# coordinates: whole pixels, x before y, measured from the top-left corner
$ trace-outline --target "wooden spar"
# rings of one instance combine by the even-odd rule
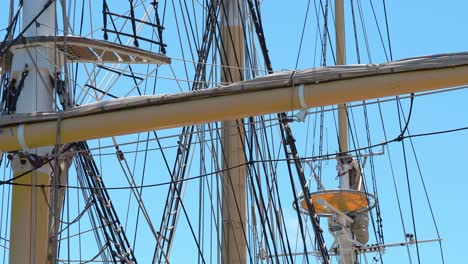
[[[231,120],[222,122],[222,150],[224,154],[222,158],[223,169],[232,168],[222,173],[222,249],[221,253],[222,257],[222,263],[226,264],[233,263],[237,263],[241,264],[246,263],[246,251],[247,247],[245,234],[246,224],[246,166],[241,164],[246,164],[243,140],[244,140],[244,128],[242,124],[242,120]],[[221,4],[222,23],[220,32],[222,45],[220,53],[222,67],[221,72],[221,81],[224,83],[238,82],[243,80],[244,66],[244,46],[243,17],[242,13],[243,9],[243,1],[235,0],[223,0]],[[217,107],[215,107],[210,111],[217,111]]]
[[[82,114],[50,113],[51,119],[39,122],[34,122],[33,118],[20,124],[16,124],[10,120],[10,125],[0,125],[0,150],[4,152],[36,147],[53,145],[56,141],[57,125],[60,125],[60,142],[65,143],[127,134],[224,120],[233,120],[244,117],[303,109],[344,103],[439,89],[468,84],[468,62],[463,61],[458,64],[452,64],[448,66],[439,66],[435,68],[416,68],[406,71],[398,71],[391,70],[387,73],[380,75],[365,75],[358,77],[339,79],[293,86],[289,85],[250,90],[241,88],[235,90],[223,89],[196,91],[177,95],[162,97],[153,100],[143,96],[140,104],[134,104],[124,101],[117,107],[107,108],[103,106],[93,114],[87,113]],[[77,108],[68,113],[76,113]],[[60,124],[56,123],[60,114]]]

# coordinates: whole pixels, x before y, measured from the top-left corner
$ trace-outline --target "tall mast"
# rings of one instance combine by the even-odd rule
[[[343,0],[335,0],[335,21],[336,43],[336,65],[346,65],[346,57],[345,36],[344,13],[344,7]],[[340,152],[348,152],[348,126],[347,115],[346,104],[341,104],[338,109],[339,131],[339,136]]]
[[[347,153],[349,148],[348,141],[348,121],[346,104],[338,104],[338,119],[339,141],[339,151],[344,154],[338,158],[338,162],[339,188],[343,190],[350,190],[350,165]],[[344,264],[352,264],[356,263],[356,253],[354,249],[354,243],[351,228],[345,221],[341,221],[334,218],[329,220],[330,230],[336,230],[336,226],[340,226],[342,229],[334,234],[339,246],[340,261]],[[335,21],[336,55],[336,65],[346,65],[345,29],[344,6],[343,0],[335,0]]]
[[[241,119],[235,121],[224,121],[222,124],[222,150],[224,154],[221,157],[223,165],[223,169],[232,168],[223,172],[222,181],[222,263],[246,263],[246,239],[244,235],[246,223],[246,166],[238,166],[246,163],[243,144],[244,130]],[[230,83],[243,80],[244,64],[244,41],[243,14],[244,6],[242,0],[223,0],[221,7],[222,24],[221,29],[221,65],[223,65],[221,71],[221,81],[224,83]]]
[[[47,205],[49,198],[49,188],[37,187],[32,187],[28,185],[49,185],[53,169],[49,162],[41,166],[40,165],[52,151],[52,147],[43,147],[30,150],[26,143],[22,142],[23,151],[13,155],[11,162],[14,174],[17,178],[14,183],[27,185],[25,186],[13,185],[11,214],[10,251],[9,263],[47,263],[47,256],[49,241],[49,210]],[[16,79],[16,89],[21,89],[16,106],[16,113],[48,112],[53,111],[53,98],[52,93],[53,89],[49,75],[54,76],[57,58],[54,53],[53,47],[36,46],[32,45],[27,48],[21,47],[12,50],[13,58],[11,72],[11,80]],[[25,37],[44,36],[54,36],[56,31],[55,21],[56,15],[55,4],[49,5],[39,18],[26,29],[29,24],[45,7],[50,2],[47,0],[24,0],[22,23]]]

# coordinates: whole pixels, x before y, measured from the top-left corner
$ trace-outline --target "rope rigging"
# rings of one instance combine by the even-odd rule
[[[9,49],[21,39],[23,38],[24,34],[32,25],[36,25],[37,23],[37,19],[56,1],[54,0],[49,0],[33,19],[26,25],[24,26],[23,27],[22,31],[19,33],[17,37],[10,41],[3,42],[1,47],[0,45],[0,58],[2,58],[9,50]]]
[[[20,1],[16,12],[12,20],[6,29],[6,33],[3,41],[0,46],[0,51],[2,51],[5,46],[7,42],[8,38],[11,38],[13,34],[13,32],[16,27],[19,15],[23,5],[22,1]],[[4,57],[2,56],[0,56],[0,57]]]
[[[439,247],[440,254],[442,263],[445,263],[445,259],[442,245],[442,241],[437,222],[435,218],[433,207],[430,201],[429,196],[429,195],[423,175],[421,167],[418,159],[413,141],[411,137],[409,137],[409,140],[413,154],[417,167],[420,180],[421,180],[422,186],[424,190],[425,197],[428,205],[434,227],[437,235]],[[403,114],[403,119],[405,119],[404,112]],[[408,135],[411,135],[408,129]],[[401,109],[401,104],[400,107]]]
[[[118,143],[111,144],[109,139],[71,144],[66,153],[58,151],[45,159],[26,152],[12,152],[32,164],[31,172],[66,155],[73,156],[76,169],[76,182],[32,186],[15,182],[22,174],[0,182],[6,192],[12,186],[39,188],[44,192],[50,187],[76,191],[78,198],[65,198],[61,217],[54,216],[61,224],[59,244],[60,262],[104,262],[119,263],[139,260],[146,246],[152,248],[144,254],[155,263],[168,263],[181,249],[173,250],[181,238],[191,245],[186,254],[201,263],[212,263],[221,260],[223,242],[221,208],[224,201],[220,194],[222,187],[221,174],[227,174],[226,181],[232,181],[229,170],[243,167],[247,173],[246,220],[234,241],[247,243],[247,262],[252,263],[265,260],[274,263],[316,262],[333,263],[339,260],[336,247],[327,248],[315,209],[310,201],[307,208],[310,216],[292,215],[295,231],[290,227],[291,213],[283,201],[300,192],[308,196],[316,177],[318,189],[322,188],[322,162],[337,155],[329,151],[326,113],[337,109],[336,107],[317,109],[313,129],[313,143],[311,155],[306,138],[305,155],[299,155],[303,142],[293,136],[292,122],[297,120],[293,114],[281,113],[277,115],[253,117],[237,122],[239,133],[241,128],[246,132],[240,137],[245,163],[230,167],[219,168],[227,154],[223,148],[219,123],[189,126],[176,130],[152,132],[120,138]],[[119,14],[112,2],[102,1],[102,28],[91,25],[88,33],[81,33],[86,15],[85,2],[89,2],[89,11],[100,13],[101,9],[92,0],[83,0],[82,8],[75,11],[82,20],[75,23],[73,13],[69,12],[71,23],[70,32],[81,23],[78,35],[88,36],[102,29],[105,41],[115,36],[115,42],[122,44],[127,41],[137,47],[152,47],[165,55],[167,46],[163,43],[163,32],[168,45],[179,41],[182,55],[171,54],[178,65],[151,69],[145,65],[129,66],[125,63],[88,65],[68,64],[76,70],[69,76],[56,68],[48,77],[55,91],[55,103],[67,109],[73,105],[137,95],[151,94],[147,86],[154,84],[152,94],[167,92],[165,85],[170,80],[182,91],[199,90],[225,84],[219,81],[222,74],[229,76],[238,71],[247,79],[273,71],[265,36],[260,9],[261,1],[245,0],[247,15],[242,18],[242,40],[247,48],[242,52],[232,51],[238,65],[224,66],[220,58],[227,55],[222,46],[237,41],[235,32],[226,31],[224,39],[219,36],[222,26],[220,17],[227,15],[221,1],[186,1],[172,1],[174,16],[168,16],[177,22],[172,36],[164,28],[166,4],[171,2],[129,0],[120,4],[127,12]],[[403,116],[398,137],[373,145],[368,117],[373,111],[368,106],[382,101],[350,105],[349,130],[355,146],[345,154],[356,157],[357,165],[362,166],[361,152],[413,138],[468,130],[464,127],[447,130],[411,135],[408,128],[410,122],[414,97],[422,95],[410,94],[410,100],[408,120]],[[317,39],[322,39],[322,46],[316,52],[321,64],[327,64],[327,51],[331,51],[328,14],[333,5],[326,0],[318,6],[316,1],[317,18],[322,25],[317,26]],[[4,113],[13,114],[27,74],[22,78],[12,78],[7,71],[3,77],[2,105]],[[380,208],[378,204],[370,216],[376,241],[374,263],[383,263],[384,234]],[[366,51],[358,40],[359,15],[363,12],[360,1],[351,0],[356,51],[358,63]],[[370,155],[370,170],[363,188],[378,198],[374,159]],[[103,167],[112,167],[109,171],[113,174],[119,162],[124,178],[103,183]],[[356,125],[352,109],[362,105],[365,123]],[[83,94],[66,92],[66,82],[72,79],[68,86],[80,90],[78,79],[84,79]],[[119,195],[111,197],[112,189],[128,196],[128,204],[121,205]],[[76,255],[70,249],[71,237],[80,239]],[[158,206],[155,210],[148,198],[153,191],[158,195]],[[83,232],[94,234],[92,250],[88,251],[87,238]],[[386,47],[392,59],[387,15],[385,10],[388,43]],[[7,31],[15,32],[19,9]],[[230,213],[231,219],[240,214],[241,209],[238,204]],[[141,31],[141,27],[152,27],[151,38],[147,31]],[[8,51],[8,42],[3,42],[0,51]],[[116,149],[112,153],[100,152],[112,146]],[[307,10],[302,33],[303,38],[308,14]],[[363,253],[359,263],[369,261]],[[125,87],[130,81],[136,85],[131,89]],[[143,200],[143,192],[146,188],[148,197]],[[82,256],[82,251],[88,255],[86,261]],[[196,190],[189,188],[196,181]],[[63,257],[68,249],[68,260]],[[137,19],[142,12],[146,17]],[[242,61],[249,65],[240,67]],[[48,203],[49,210],[55,205]],[[147,244],[146,231],[150,237]],[[310,171],[305,165],[310,162]],[[359,142],[360,137],[368,140]],[[110,160],[109,155],[118,157]],[[5,169],[9,162],[3,162]]]
[[[378,244],[384,244],[383,226],[382,221],[380,208],[380,204],[378,202],[374,210],[375,211],[370,211],[370,215],[372,227],[376,239]],[[361,57],[358,36],[358,31],[354,4],[354,0],[351,0],[351,10],[353,25],[354,39],[356,51],[357,58],[357,62],[361,64]],[[373,155],[370,155],[370,167],[372,184],[372,188],[373,194],[378,201],[379,198],[377,188],[376,176],[375,174],[374,159]],[[372,145],[368,115],[367,106],[365,101],[363,101],[363,111],[366,134],[367,144]],[[353,142],[355,149],[359,144],[359,139],[356,134],[358,130],[357,130],[355,122],[353,108],[350,109],[353,118],[354,132],[351,128],[350,132],[352,137]],[[366,193],[371,191],[367,185],[366,180],[363,180],[363,188]],[[356,153],[357,159],[359,166],[362,164],[357,151]],[[383,263],[382,252],[378,252],[381,263]],[[347,122],[350,123],[349,117]],[[347,125],[350,127],[352,126],[349,124]]]
[[[135,11],[136,3],[134,3],[134,0],[128,0],[129,4],[129,11],[130,15],[120,14],[110,11],[109,5],[107,4],[107,0],[103,0],[102,15],[103,13],[103,26],[102,28],[104,41],[109,39],[109,33],[115,34],[118,39],[122,36],[129,37],[133,39],[133,44],[136,48],[140,46],[139,39],[148,43],[157,45],[161,47],[161,52],[165,55],[167,45],[163,41],[163,32],[164,28],[161,24],[159,17],[158,10],[158,1],[153,1],[150,3],[153,7],[155,14],[155,22],[151,22],[146,20],[139,19],[135,17]],[[156,29],[158,38],[156,40],[144,37],[137,32],[137,22],[143,25],[149,26],[152,30]],[[116,18],[123,19],[123,21],[130,21],[132,33],[124,32],[125,28],[117,29],[115,22]],[[108,29],[108,19],[110,18],[113,29]]]
[[[175,182],[181,182],[179,181],[170,181],[162,183],[149,184],[132,187],[127,186],[109,187],[85,187],[66,185],[59,185],[58,187],[87,190],[96,189],[119,190],[125,190],[133,188],[149,188],[162,186],[171,184]],[[404,138],[413,138],[422,137],[452,133],[464,131],[468,131],[468,126],[458,128],[432,132],[409,135]],[[0,181],[0,185],[15,185],[22,186],[39,188],[48,187],[53,187],[50,185],[34,185],[17,183],[13,183],[13,181],[37,169],[34,168],[13,178],[11,178],[5,181]],[[182,181],[189,181],[213,175],[219,174],[220,172],[250,164],[246,162],[245,164],[241,164],[229,168],[217,170],[212,172],[201,175],[189,177]],[[312,156],[306,157],[298,158],[298,160],[318,160],[329,159],[334,158],[336,154],[325,154],[323,155]],[[396,141],[387,141],[387,142],[376,144],[366,147],[362,147],[357,149],[349,150],[348,154],[349,153],[357,152],[387,145]],[[267,160],[257,160],[252,162],[258,163],[271,162],[278,162],[282,161],[289,162],[293,160],[289,159],[281,159],[277,159]],[[52,161],[54,158],[49,159],[42,164],[45,164]],[[250,163],[253,161],[249,161]]]
[[[136,47],[139,47],[139,43],[138,42],[136,26],[135,19],[134,9],[133,0],[128,0],[129,2],[130,7],[130,11],[131,17],[130,17],[133,33],[134,42],[133,42]]]
[[[257,186],[258,192],[260,197],[259,201],[265,201],[264,196],[261,185],[260,178],[260,168],[257,169],[253,160],[254,147],[258,148],[258,155],[262,161],[263,154],[259,144],[259,139],[255,129],[253,129],[252,137],[250,140],[246,136],[246,142],[248,153],[250,153],[250,157],[247,159],[248,161],[249,174],[254,197],[257,204],[258,202],[257,194],[253,180],[254,178]],[[281,226],[281,219],[283,213],[279,196],[278,198],[278,206],[277,208],[281,214],[281,218],[278,217],[274,217],[274,220],[266,219],[267,226],[270,232],[270,235],[274,240],[273,223],[277,225],[279,229]],[[262,166],[264,173],[265,177],[266,189],[266,194],[268,198],[268,201],[274,201],[275,197],[273,196],[274,190],[267,176],[268,172],[266,167],[268,163],[263,163]],[[285,238],[280,234],[280,241],[283,252],[287,252],[291,253],[287,230],[284,227]],[[263,212],[259,212],[261,224],[264,225],[265,219],[262,219]],[[293,263],[292,255],[290,253],[289,259],[286,259],[288,263]],[[278,255],[275,243],[273,243],[274,247],[275,255]],[[256,208],[264,208],[264,206],[259,206],[259,203]],[[268,210],[263,214],[268,215]],[[255,128],[255,124],[251,124],[252,127]],[[246,155],[247,157],[247,151],[245,151]],[[268,209],[274,210],[269,207]],[[263,231],[265,228],[263,225]],[[266,239],[267,243],[269,241]],[[277,183],[276,181],[273,182]]]
[[[66,84],[64,80],[62,80],[61,76],[61,72],[56,72],[54,78],[53,76],[49,74],[49,78],[52,85],[52,87],[54,87],[61,105],[63,110],[67,109],[68,103],[70,100],[66,97],[68,97],[68,93],[66,91]]]
[[[16,85],[17,81],[15,78],[12,78],[10,82],[4,86],[4,89],[2,99],[3,109],[4,113],[9,114],[14,114],[16,111],[17,102],[23,88],[25,80],[28,75],[29,71],[29,67],[27,64],[25,68],[21,75],[21,79],[19,80],[18,85]]]
[[[112,246],[111,254],[114,259],[114,263],[121,261],[130,261],[137,263],[135,256],[130,246],[124,230],[122,228],[121,224],[101,176],[90,152],[80,152],[80,155],[75,156],[75,160],[81,169],[81,174],[84,179],[85,186],[94,187],[92,188],[99,187],[99,189],[90,189],[89,195],[91,195],[96,201],[94,209],[99,216],[98,220],[102,226],[106,226],[102,230],[108,244],[109,242]],[[87,143],[83,142],[76,143],[76,148],[80,150],[84,150],[88,149]]]
[[[288,123],[286,113],[279,113],[278,117],[280,121],[280,129],[283,141],[285,155],[292,158],[298,175],[305,198],[311,219],[318,246],[324,263],[329,263],[330,259],[328,255],[328,251],[326,248],[324,239],[322,234],[322,230],[318,222],[318,218],[316,215],[314,207],[311,202],[309,192],[307,188],[307,181],[305,177],[301,162],[299,161],[299,157],[292,132]],[[297,212],[300,225],[301,233],[304,243],[304,252],[307,252],[307,247],[305,243],[305,237],[302,224],[302,220],[298,212]],[[288,169],[290,173],[291,185],[293,189],[293,193],[296,193],[291,172],[291,166],[288,162]],[[254,22],[257,32],[262,32],[262,28],[258,19]],[[262,48],[263,58],[269,58],[268,50],[266,48],[266,44]],[[257,33],[258,39],[263,39],[259,42],[266,42],[262,33]],[[271,63],[267,63],[266,67],[271,74],[273,71]],[[249,6],[251,13],[255,13],[252,7],[251,0],[248,0]],[[295,200],[296,206],[298,206],[296,198]],[[267,59],[265,60],[268,62],[271,60]],[[306,258],[306,259],[308,263],[308,258]]]
[[[183,128],[180,134],[178,142],[179,146],[173,168],[171,174],[171,179],[174,183],[169,188],[164,209],[162,216],[160,228],[158,233],[160,237],[153,256],[153,262],[162,260],[163,256],[168,255],[172,244],[176,225],[181,206],[185,216],[188,219],[183,206],[181,193],[187,169],[186,165],[189,157],[195,126],[191,126]],[[219,11],[219,3],[213,2],[208,5],[205,30],[203,37],[202,47],[198,50],[198,61],[196,65],[194,80],[191,90],[200,90],[205,88],[204,80],[206,72],[207,61],[213,38],[215,33],[213,29],[217,19],[216,15]],[[199,247],[200,256],[203,262],[205,261]],[[198,248],[200,244],[194,236]],[[166,165],[169,169],[166,159],[164,157]]]

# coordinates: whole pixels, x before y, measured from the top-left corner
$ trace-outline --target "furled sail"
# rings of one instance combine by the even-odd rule
[[[227,120],[256,115],[323,106],[342,103],[431,90],[468,84],[468,53],[455,53],[413,58],[381,64],[351,65],[325,67],[298,71],[285,71],[254,79],[211,89],[174,94],[129,97],[90,104],[61,112],[24,114],[0,117],[1,128],[0,138],[1,152],[55,144],[57,140],[57,125],[61,126],[60,142],[65,143],[82,140],[202,123],[220,120]]]

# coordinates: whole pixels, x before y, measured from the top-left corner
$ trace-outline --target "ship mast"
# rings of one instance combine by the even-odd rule
[[[346,103],[338,105],[338,114],[339,146],[340,152],[345,154],[339,156],[337,160],[338,164],[337,168],[339,177],[339,188],[342,190],[350,190],[350,181],[349,166],[346,164],[349,160],[347,153],[349,148],[348,141],[348,120]],[[339,252],[341,263],[346,264],[352,264],[356,263],[356,253],[354,250],[354,244],[351,229],[346,221],[340,221],[334,217],[329,219],[330,230],[336,229],[336,225],[342,229],[333,234],[339,245]],[[335,0],[335,27],[336,49],[336,65],[346,65],[345,27],[344,6],[344,0]]]
[[[336,65],[346,65],[346,51],[345,40],[344,11],[344,7],[343,0],[335,0],[335,22],[336,44]],[[340,104],[338,111],[339,133],[339,138],[340,152],[348,152],[348,125],[346,104]],[[341,188],[341,182],[340,185]]]
[[[329,229],[334,237],[337,245],[341,263],[348,264],[353,264],[358,263],[356,245],[363,246],[368,242],[369,236],[368,228],[369,222],[368,210],[372,207],[368,206],[359,210],[353,210],[346,213],[336,210],[328,220]],[[348,119],[346,102],[338,105],[339,148],[340,153],[337,157],[337,169],[339,181],[339,188],[342,194],[356,192],[365,196],[368,203],[369,197],[364,188],[362,170],[359,163],[349,154],[348,131]],[[345,32],[344,15],[344,7],[343,0],[335,0],[335,21],[337,65],[346,65],[346,60]],[[351,198],[346,198],[345,201]]]
[[[244,135],[244,127],[241,119],[222,122],[222,140],[221,144],[224,155],[221,157],[223,165],[222,184],[222,263],[246,263],[246,240],[243,229],[245,229],[246,223],[246,167],[241,165],[246,163],[243,141]],[[242,0],[223,0],[221,4],[221,10],[222,22],[220,35],[221,37],[221,48],[220,53],[222,69],[221,70],[221,79],[222,83],[229,83],[243,81],[244,55],[244,41],[243,14],[244,6]]]
[[[13,185],[11,216],[10,252],[9,263],[49,263],[48,255],[49,245],[49,232],[50,224],[48,204],[49,196],[49,188],[39,187],[33,187],[37,185],[50,185],[50,179],[53,175],[53,167],[50,162],[42,165],[44,159],[52,152],[53,148],[49,146],[33,149],[29,149],[26,143],[22,142],[22,151],[13,155],[11,162],[14,174],[17,179],[13,182],[27,186]],[[16,79],[16,87],[20,92],[16,106],[16,113],[54,112],[53,106],[54,100],[52,95],[53,89],[49,76],[54,76],[56,64],[59,59],[55,53],[53,47],[35,46],[12,49],[13,58],[11,70],[11,81]],[[44,0],[24,0],[22,21],[24,37],[47,36],[53,36],[56,32],[56,10],[54,1]],[[36,18],[43,9],[43,14]]]

